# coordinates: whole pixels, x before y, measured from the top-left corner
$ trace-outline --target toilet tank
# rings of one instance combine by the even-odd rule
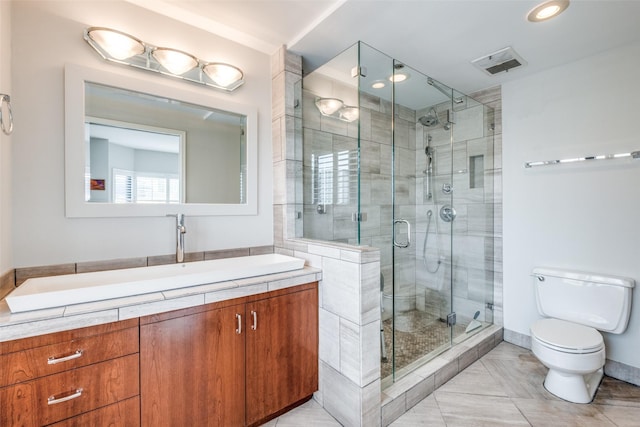
[[[539,313],[543,316],[565,320],[592,327],[601,331],[619,334],[624,332],[627,327],[631,309],[632,290],[635,285],[635,280],[629,278],[540,267],[533,269],[532,274],[534,276],[536,299]]]

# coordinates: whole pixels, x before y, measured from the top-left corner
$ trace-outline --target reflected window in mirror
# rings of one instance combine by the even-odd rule
[[[142,125],[86,116],[85,121],[86,149],[85,182],[85,201],[90,202],[115,203],[184,203],[184,165],[186,132],[177,130]]]

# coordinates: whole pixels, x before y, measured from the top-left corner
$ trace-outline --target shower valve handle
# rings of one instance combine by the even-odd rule
[[[455,218],[457,214],[456,210],[451,206],[449,205],[444,205],[440,210],[440,217],[443,221],[448,222],[452,222]]]

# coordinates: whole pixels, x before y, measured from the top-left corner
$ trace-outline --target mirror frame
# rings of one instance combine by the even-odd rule
[[[146,217],[180,213],[191,216],[244,215],[258,215],[258,156],[257,107],[236,103],[216,97],[212,92],[202,91],[195,91],[163,85],[155,81],[138,79],[122,74],[118,74],[67,63],[64,71],[65,89],[65,216],[70,218],[81,217]],[[95,83],[172,99],[209,108],[240,114],[246,116],[247,175],[246,198],[247,202],[243,204],[215,204],[193,203],[165,204],[123,204],[88,202],[84,200],[85,189],[85,82]]]

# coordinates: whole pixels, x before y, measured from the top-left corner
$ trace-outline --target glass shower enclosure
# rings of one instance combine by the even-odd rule
[[[381,253],[380,298],[381,304],[381,374],[383,385],[387,385],[444,351],[493,323],[493,251],[494,247],[493,122],[492,109],[413,68],[386,55],[363,43],[358,43],[302,79],[303,197],[303,234],[306,238],[378,247]]]

